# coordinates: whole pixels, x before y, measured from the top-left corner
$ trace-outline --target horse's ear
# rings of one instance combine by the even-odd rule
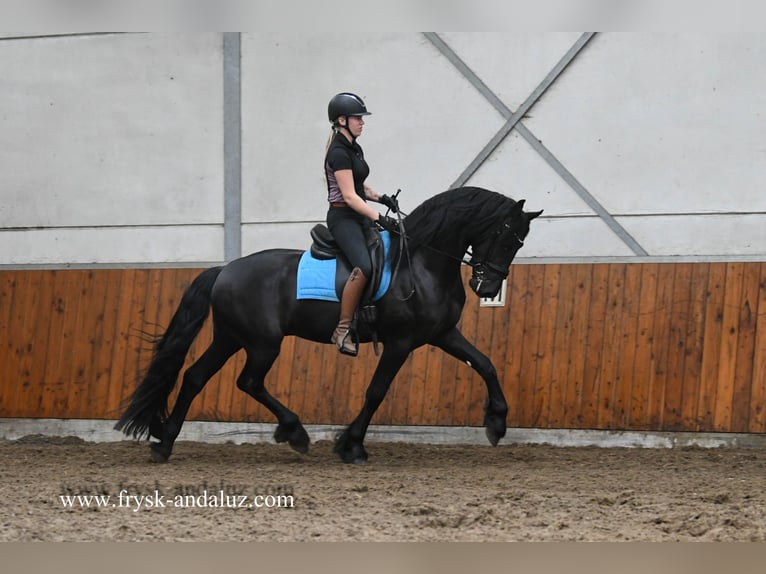
[[[528,212],[527,214],[530,221],[540,216],[543,212],[543,210],[539,210],[541,211],[532,212]]]
[[[525,204],[525,199],[521,199],[514,204],[511,209],[511,215],[515,217],[518,216],[522,213],[524,204]]]

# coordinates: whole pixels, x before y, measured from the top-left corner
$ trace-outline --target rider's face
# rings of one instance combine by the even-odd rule
[[[347,116],[347,128],[351,135],[355,138],[359,137],[363,131],[364,121],[363,117],[359,116]]]

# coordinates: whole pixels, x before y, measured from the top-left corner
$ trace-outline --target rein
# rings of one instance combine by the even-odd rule
[[[416,290],[414,278],[412,271],[411,257],[407,241],[408,239],[405,230],[402,216],[406,217],[407,214],[398,209],[396,213],[399,227],[400,245],[400,253],[392,275],[391,283],[393,284],[398,274],[402,258],[402,253],[406,254],[410,271],[411,289],[410,293],[404,298],[399,300],[403,302],[409,300],[414,294]],[[433,247],[427,243],[422,246],[433,252],[472,268],[477,268],[484,267],[497,274],[505,279],[508,275],[508,270],[500,268],[491,262],[482,261],[474,262],[472,250],[467,250],[466,253],[471,259],[467,260],[463,257],[457,257]],[[524,240],[518,236],[518,233],[514,231],[513,235],[518,242],[520,247],[524,245]],[[487,254],[486,259],[489,259],[495,248],[497,242],[493,242],[489,253]],[[503,233],[503,229],[500,229],[494,233],[498,236]],[[502,227],[510,230],[510,226],[505,222]]]

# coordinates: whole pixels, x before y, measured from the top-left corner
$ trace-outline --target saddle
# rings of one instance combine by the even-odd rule
[[[313,257],[320,260],[336,259],[335,290],[339,299],[352,269],[350,264],[327,227],[322,224],[317,224],[311,229],[310,234],[312,241],[310,252]],[[365,227],[365,239],[370,255],[372,266],[372,275],[369,280],[362,298],[361,307],[367,313],[374,313],[373,298],[380,288],[385,262],[385,250],[379,231],[373,226]],[[376,316],[365,318],[366,322],[370,323],[369,319],[376,319]]]

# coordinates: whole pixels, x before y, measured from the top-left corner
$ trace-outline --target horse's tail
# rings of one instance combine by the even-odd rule
[[[223,267],[209,268],[198,275],[184,293],[180,303],[166,331],[155,343],[152,360],[142,381],[131,396],[126,410],[115,426],[115,430],[121,430],[127,435],[140,438],[147,434],[154,436],[159,432],[159,427],[168,417],[168,398],[174,387],[190,346],[200,331],[209,313],[212,288]]]

